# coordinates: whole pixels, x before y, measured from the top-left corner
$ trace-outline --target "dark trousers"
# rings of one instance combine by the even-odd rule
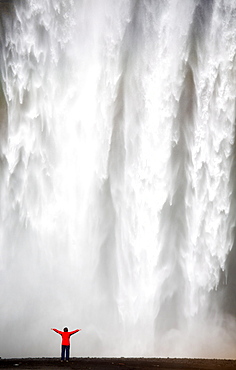
[[[66,353],[66,359],[68,362],[69,358],[70,346],[68,345],[62,345],[61,350],[61,360],[64,361],[65,355]]]

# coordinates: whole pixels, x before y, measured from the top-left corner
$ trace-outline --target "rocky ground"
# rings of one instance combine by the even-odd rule
[[[0,369],[13,369],[11,368],[43,370],[41,369],[54,370],[65,368],[67,369],[96,370],[139,370],[146,369],[144,370],[166,369],[166,370],[181,369],[209,370],[236,369],[236,360],[201,359],[152,358],[148,359],[149,358],[71,358],[69,362],[65,362],[61,363],[60,359],[50,358],[31,359],[0,359]]]

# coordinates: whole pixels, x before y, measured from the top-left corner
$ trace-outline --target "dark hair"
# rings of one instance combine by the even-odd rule
[[[68,328],[66,326],[64,329],[64,332],[68,332]]]

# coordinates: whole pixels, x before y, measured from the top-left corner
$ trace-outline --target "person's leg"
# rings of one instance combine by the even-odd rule
[[[70,346],[68,346],[70,345],[66,346],[66,360],[69,361],[69,360]]]
[[[64,361],[66,347],[67,346],[63,345],[61,347],[61,360]]]

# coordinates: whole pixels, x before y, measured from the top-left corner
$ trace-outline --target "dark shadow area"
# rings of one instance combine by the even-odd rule
[[[190,47],[189,62],[191,66],[195,69],[198,64],[198,54],[200,51],[205,49],[205,45],[206,36],[209,31],[209,25],[211,21],[213,11],[213,7],[214,1],[212,0],[204,1],[206,0],[200,0],[198,4],[195,9],[193,16],[193,21],[191,26],[190,39]]]
[[[0,17],[1,17],[5,15],[10,13],[13,7],[14,1],[15,0],[0,0]]]

